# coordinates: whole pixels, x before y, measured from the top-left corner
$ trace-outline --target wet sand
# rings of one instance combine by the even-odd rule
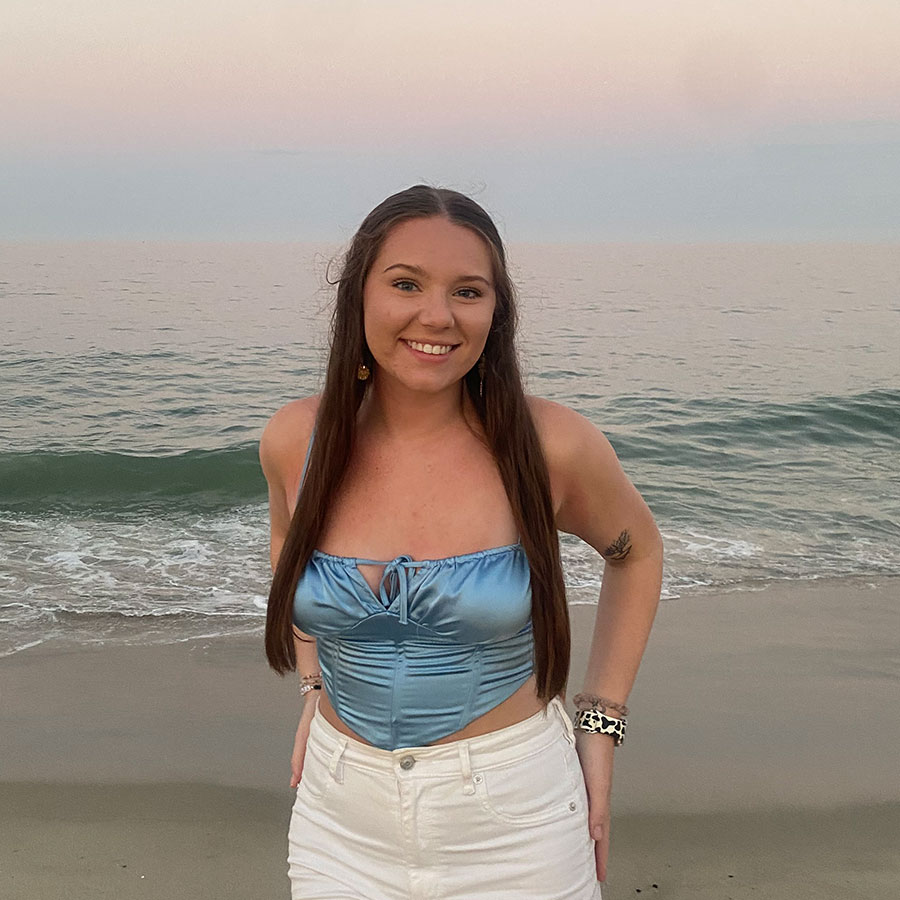
[[[628,741],[616,754],[611,851],[604,900],[649,896],[689,900],[894,898],[900,885],[900,781],[897,777],[900,579],[858,578],[775,585],[756,592],[685,597],[662,603],[631,698]],[[266,670],[260,639],[232,638],[155,646],[37,647],[0,660],[0,891],[5,900],[122,898],[272,898],[289,896],[284,856],[290,804],[288,760],[298,708],[295,685]],[[570,692],[579,690],[593,618],[591,607],[573,608],[575,647]]]

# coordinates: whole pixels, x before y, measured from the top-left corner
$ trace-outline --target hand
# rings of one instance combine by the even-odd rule
[[[597,877],[600,882],[606,882],[607,863],[610,841],[610,806],[614,749],[615,745],[611,736],[603,734],[590,734],[576,730],[576,748],[584,777],[588,798],[589,811],[588,820],[591,837],[595,840],[595,854]]]
[[[295,789],[301,780],[303,765],[311,720],[316,708],[318,697],[304,703],[304,704],[295,738],[291,760],[291,773],[290,788]],[[318,691],[313,691],[312,694],[318,695]]]

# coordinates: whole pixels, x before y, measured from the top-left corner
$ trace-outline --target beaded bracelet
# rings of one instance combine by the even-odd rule
[[[322,674],[321,671],[316,673],[302,676],[299,691],[300,695],[303,696],[310,691],[322,689]]]

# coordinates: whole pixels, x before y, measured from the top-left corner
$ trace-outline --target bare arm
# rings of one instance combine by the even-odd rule
[[[534,399],[533,409],[547,457],[558,529],[581,537],[603,556],[605,564],[589,658],[583,687],[586,692],[624,704],[633,685],[658,606],[661,586],[663,550],[662,540],[649,508],[626,476],[608,440],[589,420],[562,405]],[[609,735],[578,733],[576,745],[589,800],[589,831],[595,842],[596,871],[599,880],[605,882],[610,841],[610,803],[615,743]]]
[[[297,492],[304,453],[313,425],[318,398],[308,398],[287,404],[272,417],[264,430],[260,440],[259,453],[262,469],[267,480],[270,516],[270,565],[274,572],[289,528]],[[297,655],[297,671],[300,676],[319,671],[315,640],[294,626],[294,642]]]
[[[545,413],[553,432],[551,464],[558,498],[557,525],[560,530],[579,536],[603,555],[605,565],[589,659],[582,690],[624,704],[634,683],[656,612],[661,592],[663,548],[662,539],[649,508],[623,470],[609,441],[589,420],[567,408],[552,403],[553,409]]]
[[[268,485],[270,517],[270,564],[274,573],[289,527],[302,463],[302,451],[306,446],[314,417],[314,408],[305,400],[289,404],[277,412],[268,423],[261,437],[259,451],[260,460]],[[310,721],[315,711],[319,691],[314,690],[305,694],[300,700],[302,708],[292,759],[291,787],[296,787],[300,779]],[[294,645],[297,663],[298,691],[300,678],[304,675],[319,672],[316,640],[294,626]]]

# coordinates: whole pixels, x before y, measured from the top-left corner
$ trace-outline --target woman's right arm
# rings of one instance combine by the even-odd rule
[[[301,778],[310,724],[321,690],[311,690],[300,698],[302,708],[291,757],[291,771],[290,788],[296,788]],[[298,634],[304,637],[310,637],[294,627],[294,643],[297,660],[297,672],[301,675],[314,673],[319,671],[318,659],[315,638],[304,641],[298,640]]]
[[[292,503],[298,486],[303,454],[302,449],[298,458],[298,447],[305,449],[314,423],[315,407],[311,398],[287,404],[270,419],[260,439],[259,457],[268,486],[270,518],[270,562],[273,573],[276,567],[292,516]],[[312,690],[299,699],[302,709],[291,758],[291,788],[296,788],[301,778],[309,727],[320,691]],[[293,626],[299,688],[299,676],[320,671],[315,640]]]

